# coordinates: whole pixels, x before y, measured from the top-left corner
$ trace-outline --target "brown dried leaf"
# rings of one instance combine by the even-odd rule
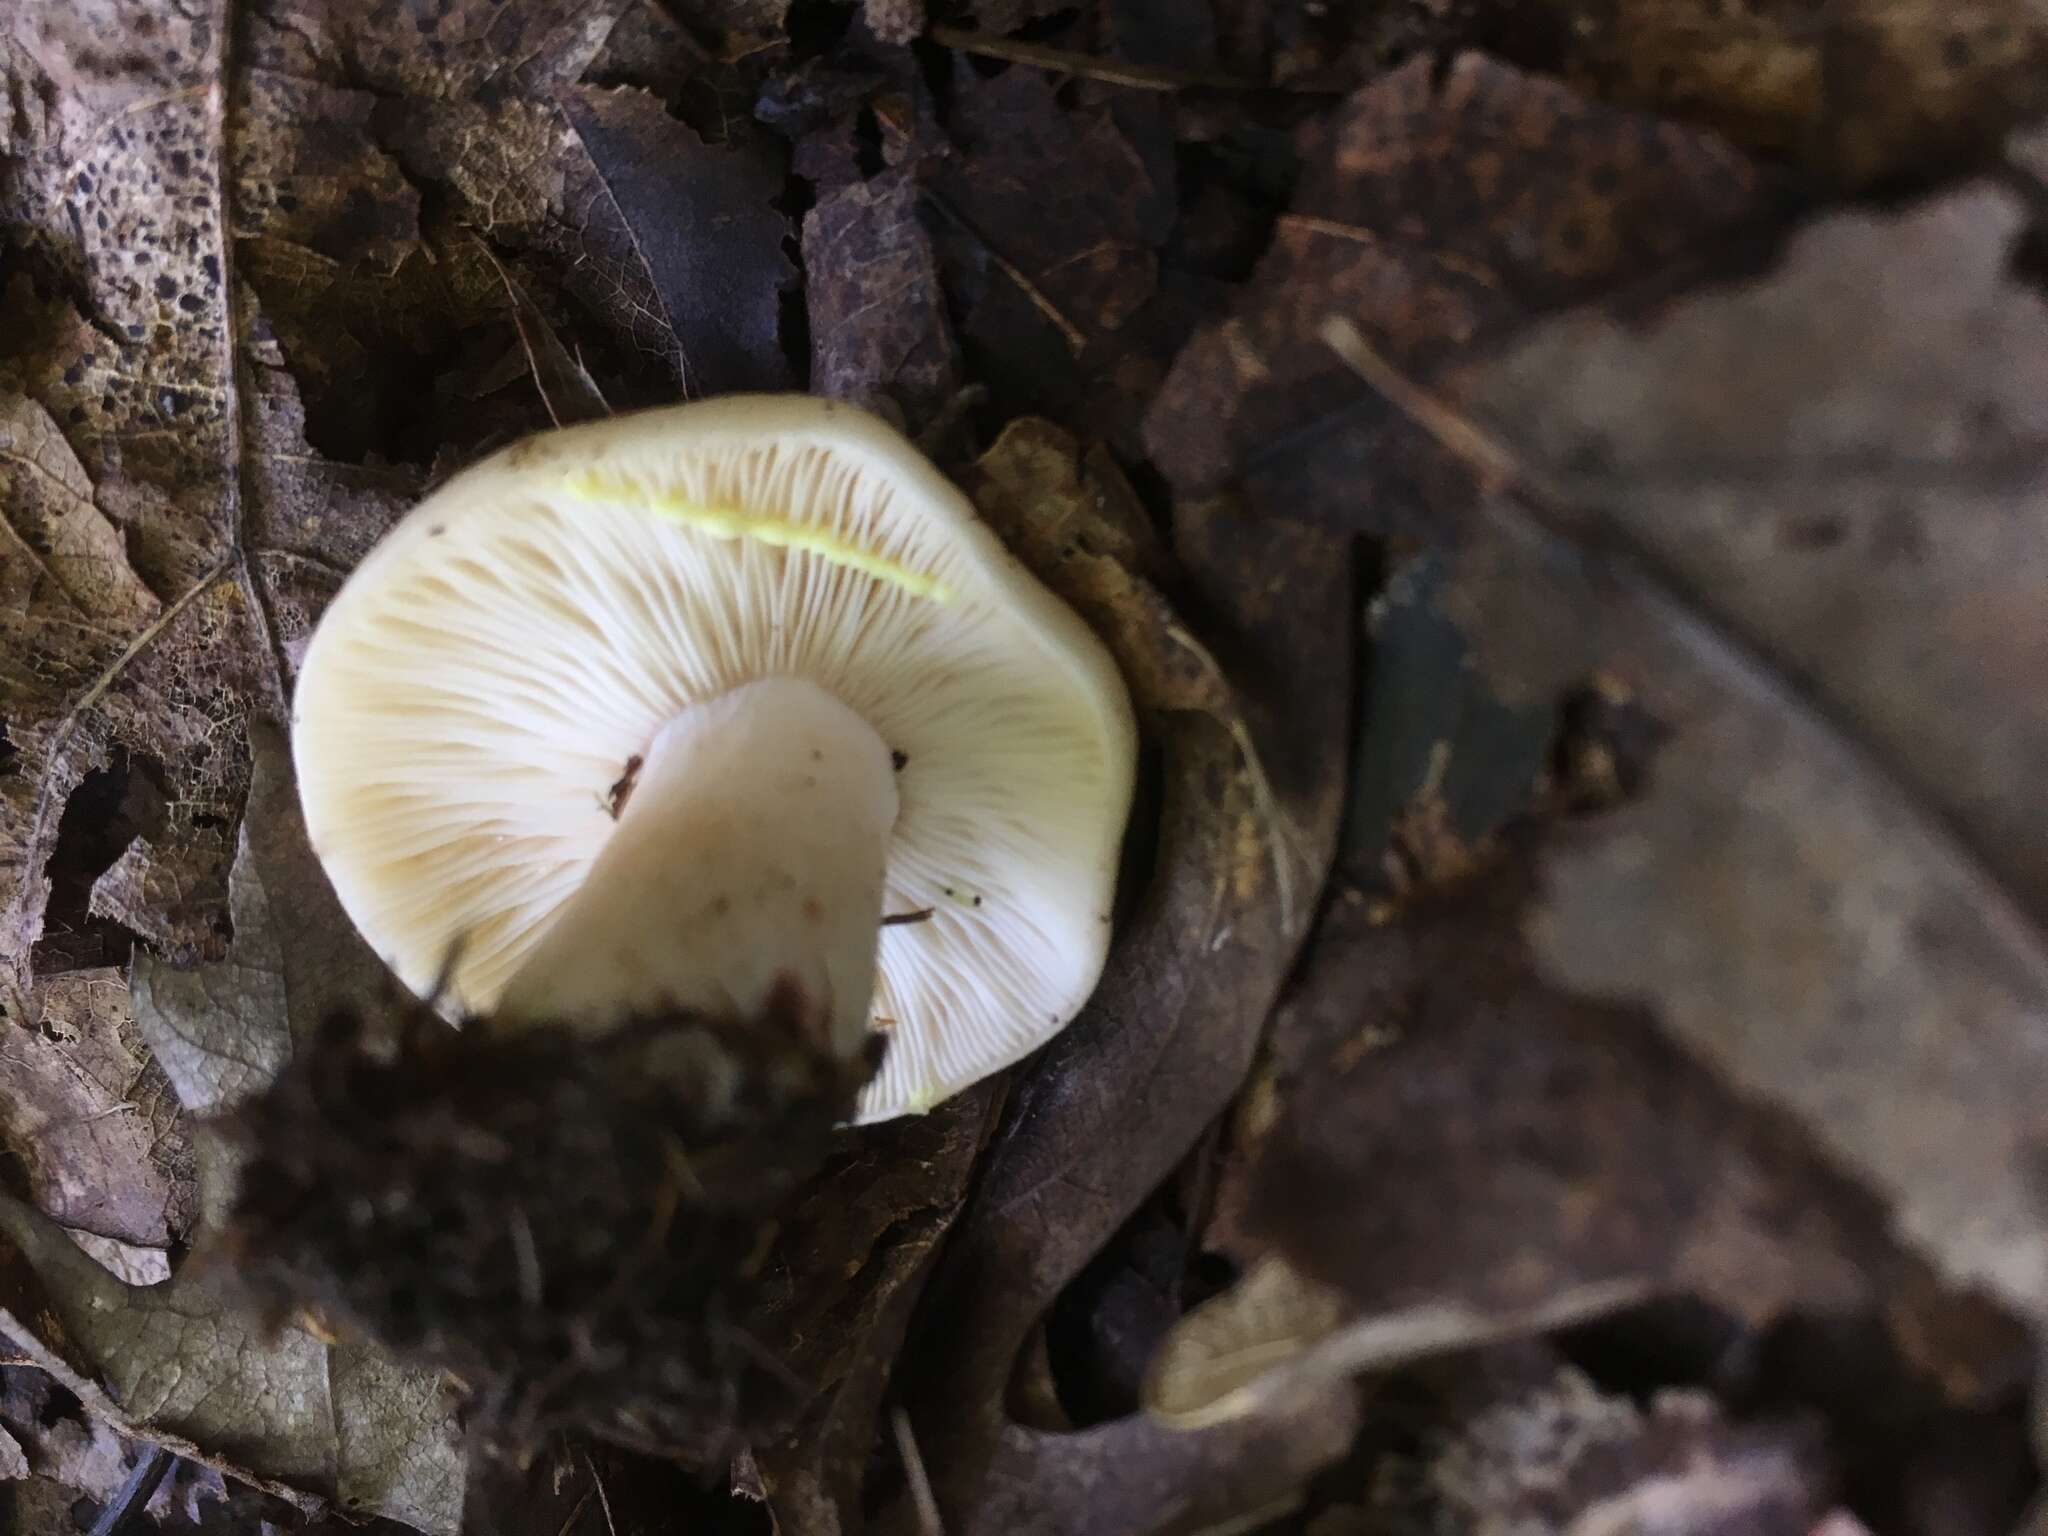
[[[1344,1317],[1342,1293],[1307,1279],[1278,1257],[1269,1257],[1252,1266],[1231,1289],[1197,1307],[1175,1324],[1148,1363],[1142,1397],[1147,1413],[1174,1427],[1197,1428],[1228,1420],[1260,1406],[1255,1388],[1335,1331]]]
[[[147,762],[169,787],[159,822],[146,830],[93,901],[172,952],[206,953],[219,946],[228,839],[245,767],[219,734],[251,701],[278,702],[279,670],[250,572],[242,561],[244,425],[234,364],[221,163],[220,30],[207,18],[150,16],[151,47],[109,51],[105,38],[130,35],[137,12],[109,1],[27,13],[4,66],[12,92],[46,107],[17,117],[0,217],[45,271],[79,292],[91,319],[17,281],[6,293],[7,332],[38,343],[35,351],[0,366],[0,390],[34,403],[7,407],[10,433],[27,438],[6,469],[39,481],[38,499],[63,493],[62,524],[31,510],[61,542],[62,578],[0,606],[9,669],[8,730],[15,749],[0,856],[10,875],[0,914],[0,986],[8,1015],[20,1019],[28,1006],[30,949],[40,933],[61,809],[88,770],[108,764],[116,741]],[[97,518],[110,528],[97,536],[94,589],[77,588],[85,532]],[[63,445],[37,424],[55,424]]]
[[[67,1402],[65,1389],[39,1369],[22,1366],[0,1366],[0,1418],[22,1451],[22,1470],[14,1476],[40,1475],[104,1502],[114,1495],[125,1477],[134,1454],[133,1444],[103,1423],[79,1412],[75,1403]],[[160,1519],[179,1505],[175,1490],[163,1486],[149,1502],[149,1514]]]
[[[581,141],[602,196],[617,213],[651,282],[680,359],[680,388],[691,396],[788,387],[789,373],[780,338],[780,294],[797,276],[783,250],[789,223],[772,205],[783,191],[780,168],[763,150],[744,145],[708,146],[686,125],[667,115],[657,98],[632,90],[599,91],[583,88],[561,95],[562,110]]]
[[[848,1148],[813,1184],[777,1239],[781,1294],[770,1303],[763,1324],[768,1338],[786,1342],[791,1369],[817,1389],[815,1399],[796,1428],[780,1442],[753,1449],[761,1494],[781,1530],[803,1532],[859,1529],[865,1473],[880,1429],[884,1393],[905,1340],[914,1306],[964,1198],[975,1162],[1001,1101],[1000,1086],[991,1083],[948,1102],[928,1116],[850,1132]]]
[[[156,617],[162,606],[128,565],[120,531],[94,504],[92,483],[54,421],[39,404],[16,394],[0,399],[0,485],[4,488],[6,515],[0,526],[15,548],[0,568],[0,601],[10,609],[27,609],[40,598],[102,622],[110,634],[127,633]]]
[[[542,96],[579,79],[615,24],[622,6],[607,0],[518,0],[517,4],[489,5],[407,0],[389,7],[330,5],[318,0],[286,0],[265,7],[256,17],[266,64],[310,76],[329,68],[367,88],[402,95],[444,99]]]
[[[708,30],[723,35],[725,57],[735,57],[764,46],[783,32],[792,0],[673,0],[664,7],[694,31]]]
[[[160,1070],[152,1065],[137,1034],[124,977],[109,968],[66,972],[39,982],[31,997],[35,1022],[0,1026],[0,1141],[19,1162],[33,1203],[65,1226],[155,1251],[184,1236],[197,1205],[184,1131]]]
[[[7,1233],[34,1266],[63,1328],[62,1343],[31,1335],[43,1356],[107,1386],[97,1408],[130,1433],[190,1442],[242,1469],[331,1497],[346,1511],[395,1517],[430,1532],[452,1532],[460,1525],[463,1467],[452,1396],[436,1375],[399,1368],[373,1346],[330,1343],[290,1326],[263,1338],[238,1295],[202,1259],[159,1288],[130,1288],[86,1272],[91,1263],[56,1231],[0,1209]],[[305,839],[283,735],[273,727],[252,727],[253,776],[230,890],[237,937],[226,961],[185,973],[140,955],[132,976],[136,1009],[144,1035],[189,1110],[212,1116],[265,1085],[307,1033],[333,1008],[388,984],[383,968],[349,925]],[[217,1218],[233,1173],[224,1149],[210,1139],[202,1145],[207,1215]]]
[[[1207,493],[1243,475],[1276,504],[1344,526],[1400,522],[1408,481],[1420,475],[1413,438],[1396,421],[1356,408],[1357,390],[1318,338],[1331,312],[1348,315],[1395,360],[1421,375],[1525,322],[1531,313],[1574,303],[1689,261],[1767,219],[1757,175],[1737,153],[1708,134],[1590,104],[1560,85],[1466,54],[1442,71],[1422,58],[1360,89],[1330,118],[1308,129],[1303,178],[1233,317],[1204,331],[1182,352],[1146,419],[1146,443],[1154,461],[1182,492]]]
[[[2010,194],[1980,185],[1894,215],[1840,214],[1801,235],[1780,271],[1746,288],[1686,300],[1638,335],[1591,314],[1562,318],[1474,381],[1475,398],[1536,457],[1549,494],[1496,496],[1460,574],[1467,617],[1496,678],[1547,685],[1596,661],[1672,732],[1644,797],[1553,850],[1531,934],[1546,970],[1575,990],[1648,1003],[1670,1035],[1748,1094],[1782,1107],[1889,1210],[1894,1229],[1956,1285],[1981,1286],[2036,1321],[2048,1310],[2048,1216],[2040,1189],[2048,1003],[2048,846],[2019,789],[2048,772],[2042,577],[2048,565],[2047,305],[2005,266],[2024,215]]]
[[[135,959],[131,984],[141,1029],[188,1110],[212,1116],[264,1086],[332,1010],[360,1003],[389,984],[388,973],[346,917],[306,839],[284,734],[268,722],[251,722],[252,780],[231,883],[236,940],[225,962],[183,971],[144,954]]]
[[[887,409],[892,404],[913,431],[923,428],[958,392],[956,360],[932,246],[917,214],[918,188],[908,171],[892,170],[826,190],[805,217],[803,236],[804,272],[811,327],[811,387],[815,392]]]
[[[1242,1259],[1277,1252],[1318,1282],[1339,1287],[1366,1321],[1431,1307],[1467,1308],[1480,1318],[1553,1309],[1601,1283],[1628,1279],[1662,1291],[1698,1294],[1758,1327],[1792,1311],[1841,1314],[1886,1308],[1905,1342],[1972,1396],[2006,1390],[2030,1368],[2025,1333],[1989,1307],[1981,1334],[1948,1327],[1968,1312],[1897,1246],[1879,1204],[1841,1178],[1790,1123],[1741,1101],[1657,1034],[1641,1011],[1576,999],[1543,980],[1521,934],[1532,878],[1518,861],[1390,923],[1363,902],[1333,908],[1273,1032],[1268,1078],[1245,1119],[1250,1148],[1223,1173],[1214,1241]]]
[[[1943,170],[1993,150],[2013,123],[2048,104],[2048,17],[2026,0],[1983,0],[1967,5],[1930,4],[1923,0],[1834,0],[1819,8],[1799,0],[1744,0],[1738,5],[1681,0],[1548,0],[1515,7],[1510,23],[1570,80],[1622,104],[1692,118],[1758,150],[1794,157],[1808,167],[1853,186]]]
[[[781,292],[794,278],[782,246],[788,224],[770,204],[782,193],[781,168],[752,142],[710,146],[645,90],[582,85],[629,0],[566,7],[554,0],[371,9],[297,0],[268,9],[254,29],[252,61],[264,70],[382,94],[378,136],[412,180],[435,183],[453,196],[459,223],[503,252],[518,252],[627,351],[643,354],[655,377],[636,380],[642,395],[782,386],[789,375],[779,336]]]
[[[62,1329],[33,1331],[16,1311],[0,1307],[0,1322],[34,1362],[78,1398],[93,1419],[312,1508],[329,1498],[347,1515],[392,1517],[429,1536],[451,1536],[459,1529],[464,1482],[450,1391],[437,1379],[397,1370],[372,1351],[333,1347],[296,1326],[265,1332],[203,1266],[191,1266],[162,1286],[131,1286],[110,1275],[37,1212],[0,1195],[0,1233],[42,1279]],[[62,1334],[52,1343],[37,1334]]]
[[[187,1272],[163,1287],[130,1288],[105,1271],[41,1213],[0,1196],[0,1235],[32,1265],[61,1324],[62,1342],[45,1345],[31,1319],[0,1310],[0,1322],[35,1364],[50,1372],[102,1419],[126,1433],[145,1435],[183,1452],[223,1457],[252,1478],[320,1492],[335,1486],[334,1430],[321,1344],[298,1329],[284,1329],[270,1341]]]
[[[1006,1389],[1029,1334],[1062,1288],[1185,1154],[1241,1082],[1334,837],[1350,598],[1349,568],[1326,538],[1212,509],[1190,508],[1182,524],[1185,582],[1209,599],[1249,677],[1262,678],[1275,653],[1329,655],[1326,667],[1262,694],[1271,707],[1248,721],[1205,652],[1178,625],[1146,574],[1165,575],[1172,562],[1106,458],[1090,456],[1042,422],[1015,425],[979,463],[969,483],[983,512],[1016,551],[1104,634],[1123,665],[1164,762],[1158,860],[1092,1004],[1022,1077],[949,1247],[947,1265],[916,1330],[919,1364],[906,1388],[912,1421],[949,1532],[1114,1531],[1231,1519],[1287,1499],[1350,1438],[1349,1390],[1324,1388],[1210,1431],[1178,1432],[1134,1416],[1070,1434],[1033,1428],[1010,1418]],[[1295,889],[1294,923],[1283,918],[1282,870]]]
[[[1171,169],[1147,158],[1106,104],[1064,107],[1054,82],[1038,69],[1014,68],[991,80],[956,65],[952,127],[959,146],[931,178],[959,274],[955,298],[966,310],[965,339],[983,351],[994,374],[1023,376],[1035,356],[1043,355],[1064,373],[1090,341],[1115,331],[1137,312],[1157,286],[1157,246],[1164,241],[1172,219]]]

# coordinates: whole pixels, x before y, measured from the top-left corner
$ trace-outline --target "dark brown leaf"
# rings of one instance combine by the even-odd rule
[[[747,147],[707,147],[692,129],[667,115],[658,100],[640,92],[579,89],[562,95],[562,108],[588,154],[603,198],[609,200],[647,272],[681,361],[681,388],[689,396],[788,386],[789,371],[780,336],[780,294],[796,277],[783,249],[789,224],[772,205],[782,192],[781,171],[763,152]]]
[[[983,512],[1026,561],[1104,632],[1124,667],[1163,759],[1158,859],[1093,1003],[1020,1078],[920,1325],[910,1413],[949,1531],[1124,1531],[1157,1523],[1163,1509],[1189,1528],[1286,1500],[1349,1439],[1348,1390],[1324,1388],[1213,1430],[1185,1433],[1132,1417],[1071,1434],[1029,1427],[1010,1418],[1006,1387],[1030,1332],[1062,1288],[1178,1161],[1239,1086],[1334,838],[1350,582],[1346,563],[1327,538],[1213,509],[1191,509],[1183,529],[1188,585],[1208,598],[1253,678],[1266,658],[1313,643],[1332,663],[1267,694],[1255,732],[1214,660],[1174,619],[1147,575],[1165,576],[1171,561],[1112,467],[1039,422],[1014,426],[977,466],[971,485]],[[1235,579],[1210,588],[1211,560]]]
[[[472,1458],[471,1481],[465,1499],[465,1532],[472,1536],[671,1536],[680,1531],[692,1536],[770,1536],[766,1516],[669,1460],[632,1454],[607,1445],[560,1443],[524,1466],[482,1457]]]
[[[1480,5],[1481,27],[1499,26],[1507,44],[1619,104],[1689,117],[1756,149],[1794,157],[1813,170],[1855,186],[1951,169],[1956,163],[1994,151],[2010,126],[2048,101],[2048,19],[2024,0],[1990,0],[1967,6],[1930,6],[1898,0],[1835,0],[1818,7],[1795,0],[1747,0],[1734,6],[1687,0],[1548,0],[1538,5]]]
[[[916,1303],[967,1190],[968,1180],[1002,1098],[994,1084],[970,1091],[924,1117],[851,1132],[846,1152],[815,1182],[777,1240],[780,1294],[761,1321],[767,1338],[790,1345],[790,1365],[817,1390],[812,1406],[788,1437],[754,1450],[763,1495],[781,1529],[789,1533],[859,1529],[865,1478],[882,1423],[883,1400]]]
[[[1410,522],[1405,482],[1417,476],[1414,447],[1378,414],[1356,410],[1357,390],[1318,338],[1328,315],[1346,314],[1395,359],[1424,376],[1477,344],[1510,331],[1532,314],[1656,274],[1756,226],[1764,211],[1756,173],[1730,148],[1708,135],[1590,104],[1556,84],[1465,54],[1441,74],[1421,59],[1359,90],[1333,117],[1309,129],[1304,177],[1233,317],[1205,331],[1182,352],[1146,420],[1150,456],[1181,491],[1203,493],[1247,475],[1279,504],[1350,526]]]
[[[1542,1306],[1598,1282],[1627,1278],[1702,1297],[1758,1327],[1790,1312],[1848,1313],[1889,1307],[1908,1333],[1958,1313],[1923,1266],[1898,1249],[1881,1204],[1842,1178],[1785,1117],[1746,1104],[1659,1035],[1641,1010],[1578,1000],[1543,981],[1520,930],[1531,901],[1529,865],[1519,859],[1393,922],[1358,901],[1334,908],[1273,1031],[1268,1077],[1248,1115],[1249,1157],[1225,1171],[1216,1240],[1245,1260],[1274,1249],[1312,1277],[1340,1288],[1364,1316],[1447,1302],[1491,1313]],[[1951,1366],[1991,1380],[1994,1393],[2026,1373],[2025,1333],[2006,1321]]]
[[[1054,83],[1038,70],[1018,68],[986,81],[964,66],[957,66],[953,126],[959,148],[933,179],[962,279],[956,298],[966,308],[965,337],[982,350],[993,374],[1016,377],[1020,406],[1034,402],[1025,374],[1032,356],[1044,355],[1065,373],[1089,342],[1113,332],[1135,314],[1157,285],[1156,247],[1166,238],[1173,211],[1170,161],[1158,165],[1130,140],[1107,105],[1063,106]]]
[[[271,11],[253,30],[255,63],[280,72],[383,93],[378,139],[410,177],[451,193],[461,221],[501,251],[521,254],[597,321],[610,340],[644,356],[672,394],[782,385],[788,369],[778,336],[780,293],[794,276],[782,251],[787,224],[770,204],[783,191],[779,167],[750,145],[709,146],[645,90],[581,85],[626,5],[625,0],[573,7],[537,0],[504,7],[467,3],[425,10],[349,8],[303,0]]]
[[[918,188],[907,171],[892,170],[826,190],[804,219],[803,252],[811,331],[811,387],[815,392],[885,408],[892,404],[914,431],[928,424],[959,390],[953,343],[930,240],[918,217]]]
[[[1544,702],[1509,706],[1490,692],[1455,624],[1440,610],[1448,580],[1441,555],[1427,550],[1396,567],[1370,605],[1371,668],[1364,681],[1340,855],[1344,874],[1361,895],[1396,898],[1413,889],[1446,886],[1485,868],[1499,833],[1555,796],[1553,753],[1574,750],[1574,736],[1585,736],[1582,755],[1610,749],[1586,720],[1561,732],[1557,713]],[[1609,780],[1623,771],[1615,762]]]
[[[572,355],[554,326],[513,277],[499,267],[512,307],[513,319],[529,371],[545,405],[551,424],[558,427],[606,417],[611,410],[602,392],[581,359]]]

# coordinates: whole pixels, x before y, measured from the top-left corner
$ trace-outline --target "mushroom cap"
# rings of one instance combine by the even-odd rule
[[[1122,679],[1096,636],[1008,553],[962,495],[894,430],[857,408],[796,395],[690,403],[547,433],[506,449],[453,478],[406,516],[361,564],[327,610],[304,656],[294,703],[294,752],[310,838],[349,916],[408,986],[424,994],[446,975],[450,1008],[485,1015],[616,828],[611,792],[667,720],[759,677],[801,676],[842,699],[897,753],[900,808],[887,859],[883,912],[933,911],[929,920],[881,931],[872,1012],[891,1049],[859,1105],[861,1121],[922,1110],[1029,1053],[1076,1015],[1106,961],[1117,858],[1133,785],[1136,731]]]

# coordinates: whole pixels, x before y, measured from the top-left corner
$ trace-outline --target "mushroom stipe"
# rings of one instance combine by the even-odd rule
[[[265,1094],[241,1108],[225,1127],[250,1156],[228,1239],[233,1268],[275,1318],[306,1307],[331,1328],[374,1336],[407,1360],[448,1371],[470,1390],[470,1428],[485,1447],[523,1456],[556,1432],[579,1431],[700,1465],[715,1465],[747,1437],[778,1432],[802,1405],[806,1389],[746,1325],[757,1281],[790,1193],[819,1168],[886,1044],[879,1036],[852,1062],[829,1049],[829,1024],[796,986],[782,983],[751,1020],[665,1012],[636,1017],[600,1041],[545,1023],[512,1034],[450,1029],[427,1002],[395,998],[371,1012],[336,1013]]]

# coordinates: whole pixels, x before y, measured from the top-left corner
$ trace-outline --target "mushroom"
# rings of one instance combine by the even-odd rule
[[[294,703],[294,750],[310,838],[348,915],[412,992],[335,1015],[228,1127],[248,1153],[228,1237],[238,1274],[272,1308],[305,1308],[467,1383],[477,1433],[510,1449],[574,1428],[710,1465],[742,1436],[783,1428],[800,1406],[787,1365],[751,1331],[779,1221],[832,1149],[836,1125],[920,1111],[1033,1050],[1079,1011],[1105,963],[1117,853],[1132,791],[1135,725],[1115,666],[1094,636],[1006,552],[961,495],[896,434],[865,413],[812,399],[759,397],[687,405],[534,437],[453,478],[399,523],[342,587],[305,652]]]
[[[864,1122],[922,1110],[1027,1054],[1075,1016],[1106,957],[1116,859],[1132,790],[1135,726],[1116,667],[1094,635],[1008,554],[959,492],[894,431],[860,410],[806,397],[741,397],[674,407],[541,435],[460,473],[400,522],[343,586],[306,651],[295,700],[295,759],[312,843],[351,919],[407,984],[502,1032],[545,1018],[599,1033],[629,1012],[662,1004],[744,1016],[789,977],[828,1012],[835,1050],[851,1057],[872,1027],[890,1035],[884,1063],[857,1106]]]

